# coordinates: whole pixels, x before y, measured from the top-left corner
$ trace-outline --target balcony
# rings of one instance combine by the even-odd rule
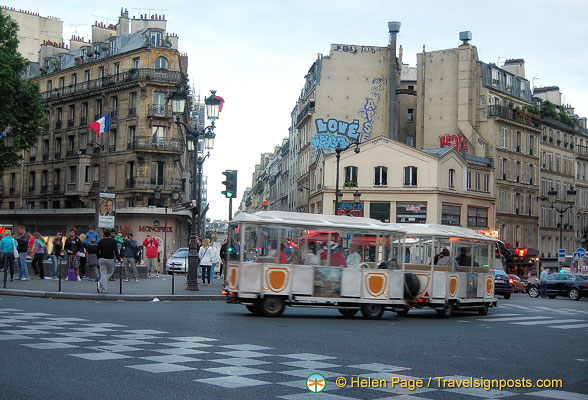
[[[56,193],[60,192],[61,191],[61,187],[59,183],[53,185],[53,192]]]
[[[9,192],[10,195],[14,195],[16,192],[16,188],[14,187],[10,187]]]
[[[588,146],[577,145],[576,147],[575,145],[575,153],[581,156],[588,157]]]
[[[147,117],[164,118],[171,118],[172,116],[171,107],[166,105],[153,104],[149,104],[148,107]]]
[[[49,155],[48,153],[44,153],[42,156],[42,160],[44,161],[48,161],[49,159]]]
[[[136,110],[136,108],[129,108],[128,115],[128,117],[133,117],[137,115]]]
[[[61,129],[62,127],[62,121],[56,121],[55,123],[55,127],[56,131],[57,129]]]
[[[99,187],[99,181],[93,181],[92,184],[92,189],[98,189]]]
[[[118,110],[112,110],[110,113],[110,118],[115,119],[119,118],[118,117]]]
[[[42,99],[45,100],[65,98],[79,94],[102,90],[103,88],[126,84],[134,82],[143,82],[148,81],[169,83],[173,84],[182,83],[185,79],[184,74],[178,71],[170,71],[150,69],[137,69],[126,71],[113,76],[109,76],[75,84],[68,87],[58,88],[41,93]]]
[[[138,137],[132,142],[127,142],[127,148],[129,149],[146,150],[163,151],[182,152],[184,147],[184,141],[177,139],[172,139],[160,138],[155,142],[151,137]]]
[[[35,187],[33,186],[29,186],[28,191],[30,193],[34,192],[35,191]]]
[[[88,121],[87,116],[82,116],[80,120],[80,125],[84,125],[88,123]]]
[[[67,150],[66,155],[66,157],[71,157],[75,155],[73,154],[75,154],[73,150]]]
[[[307,116],[311,115],[312,111],[313,113],[315,109],[315,102],[313,101],[309,101],[307,105],[303,108],[299,114],[298,114],[296,122],[296,127],[298,127],[300,123],[304,121],[305,120]]]
[[[44,185],[42,185],[41,188],[41,193],[47,193],[48,191],[48,185],[46,184]]]
[[[99,154],[101,152],[101,148],[97,146],[95,147],[94,148],[93,153],[95,154]]]
[[[540,124],[539,117],[525,111],[521,110],[512,109],[512,108],[499,105],[492,105],[488,107],[488,118],[496,117],[515,122],[519,123],[535,128],[539,128]]]
[[[78,155],[86,155],[87,153],[87,149],[85,148],[81,148],[83,149],[79,149],[77,152]]]
[[[135,178],[129,178],[125,180],[125,187],[126,189],[130,189],[134,188],[136,183]]]
[[[111,152],[111,153],[116,151],[116,145],[109,145],[109,152]]]
[[[100,113],[96,113],[94,119],[94,121],[96,121],[102,117],[102,114]]]
[[[69,127],[73,127],[75,123],[75,120],[73,119],[68,119],[67,126]]]
[[[61,159],[61,152],[59,151],[60,152],[55,152],[54,157],[55,160]]]

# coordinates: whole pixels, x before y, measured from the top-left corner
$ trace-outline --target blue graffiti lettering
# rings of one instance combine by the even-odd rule
[[[329,119],[327,123],[328,131],[331,133],[336,133],[337,131],[338,125],[338,121],[334,119]]]
[[[373,127],[373,119],[376,113],[376,106],[372,98],[367,98],[363,109],[359,110],[359,114],[367,120],[362,125],[362,131],[361,140],[362,142],[369,139],[371,135]]]

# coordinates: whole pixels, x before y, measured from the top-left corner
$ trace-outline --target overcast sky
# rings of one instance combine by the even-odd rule
[[[207,217],[224,219],[228,218],[228,201],[221,194],[224,169],[238,169],[238,201],[232,205],[236,209],[244,189],[251,184],[251,174],[262,152],[269,152],[287,136],[291,112],[303,86],[305,75],[319,52],[328,55],[331,43],[384,46],[388,43],[387,21],[398,21],[402,24],[397,42],[404,47],[404,62],[416,66],[416,54],[425,46],[429,51],[459,46],[458,33],[465,30],[472,31],[473,39],[470,43],[475,46],[482,61],[502,64],[506,58],[521,58],[525,60],[526,77],[537,86],[558,85],[567,103],[575,107],[579,116],[588,116],[588,22],[588,2],[581,0],[548,0],[473,2],[469,1],[315,0],[276,1],[272,0],[166,1],[143,0],[138,5],[131,2],[115,4],[111,2],[86,4],[80,1],[64,0],[53,2],[30,0],[5,0],[3,5],[60,18],[64,23],[64,39],[68,40],[74,32],[88,38],[91,24],[97,21],[116,23],[121,7],[127,7],[130,16],[142,14],[162,14],[166,15],[168,32],[179,34],[179,50],[189,54],[189,80],[205,96],[210,89],[216,89],[226,102],[216,129],[217,139],[210,158],[204,163],[204,174],[208,175],[210,210]]]

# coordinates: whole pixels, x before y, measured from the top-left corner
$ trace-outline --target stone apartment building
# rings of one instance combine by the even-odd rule
[[[47,108],[49,124],[39,137],[36,147],[25,153],[22,166],[4,171],[2,178],[3,192],[1,222],[15,225],[22,224],[47,236],[77,226],[84,232],[88,225],[95,222],[98,192],[116,193],[116,226],[123,231],[133,231],[139,239],[148,232],[164,232],[164,206],[171,204],[173,191],[186,198],[186,172],[190,164],[183,132],[176,126],[167,97],[176,86],[186,84],[187,56],[178,53],[178,36],[167,31],[165,16],[152,15],[129,18],[128,12],[122,10],[117,25],[94,24],[89,42],[74,36],[69,45],[47,40],[40,47],[38,61],[30,64],[26,78],[38,81],[43,101]],[[179,247],[187,234],[187,216],[181,213],[169,214],[167,228],[169,241]],[[98,137],[89,127],[89,123],[110,114],[110,130]],[[181,116],[188,124],[188,112]]]

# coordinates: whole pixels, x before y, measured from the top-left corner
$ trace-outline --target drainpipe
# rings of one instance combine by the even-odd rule
[[[396,36],[400,29],[401,23],[396,21],[388,22],[388,26],[390,38],[390,79],[389,92],[389,138],[396,140],[395,123],[395,110],[396,88],[397,84],[396,79]]]

